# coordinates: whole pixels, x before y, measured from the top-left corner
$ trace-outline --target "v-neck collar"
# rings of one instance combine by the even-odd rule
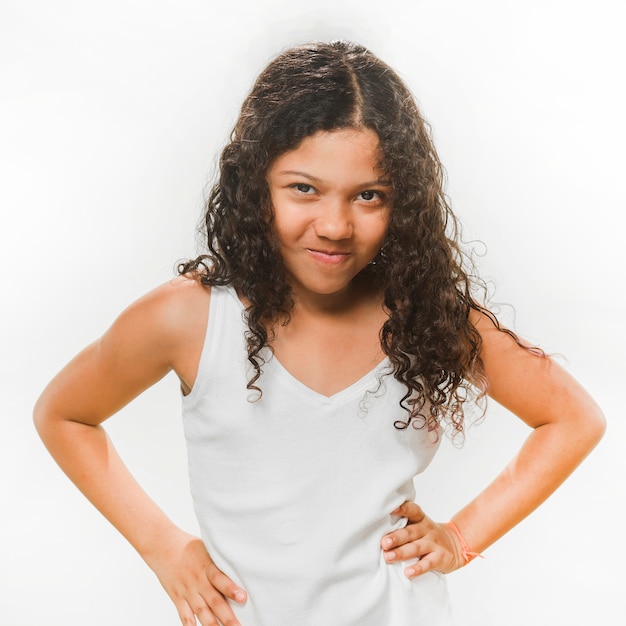
[[[357,394],[363,394],[374,382],[378,382],[383,375],[391,372],[391,363],[387,356],[369,371],[357,380],[335,393],[329,396],[313,389],[289,372],[267,345],[262,350],[266,365],[274,369],[273,375],[281,382],[305,399],[323,405],[339,404],[352,398]],[[228,289],[232,297],[236,300],[243,315],[246,308],[233,287],[229,285]]]
[[[351,399],[358,394],[362,394],[369,388],[377,389],[372,383],[378,384],[381,376],[390,371],[384,372],[391,365],[387,356],[372,369],[357,380],[339,391],[329,396],[313,389],[289,372],[271,351],[267,349],[266,365],[274,368],[272,374],[282,383],[288,386],[291,390],[310,402],[325,405],[340,404]]]

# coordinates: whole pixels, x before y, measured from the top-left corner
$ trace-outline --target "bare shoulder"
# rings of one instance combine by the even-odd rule
[[[207,319],[210,294],[210,288],[204,285],[195,276],[179,276],[157,287],[133,303],[118,318],[126,323],[139,323],[147,326],[161,335],[165,341],[169,337],[174,340],[184,334],[191,332],[197,327],[205,328]]]
[[[131,304],[124,312],[135,311],[150,311],[166,318],[175,318],[189,307],[206,306],[210,297],[210,289],[202,284],[198,278],[186,275],[177,277],[158,286]]]
[[[207,325],[210,297],[210,288],[202,284],[196,276],[179,276],[159,286],[142,297],[128,307],[119,317],[108,332],[114,342],[123,341],[138,342],[151,352],[154,358],[166,364],[183,379],[191,376],[200,357]],[[107,340],[107,334],[102,339]]]
[[[530,426],[535,427],[545,423],[567,419],[576,419],[601,429],[604,418],[596,404],[580,383],[552,358],[538,351],[526,349],[518,344],[511,335],[498,328],[492,319],[484,313],[473,310],[470,320],[482,338],[481,356],[487,381],[487,393],[500,404],[508,408]]]
[[[180,277],[158,287],[128,306],[102,336],[82,351],[60,371],[45,389],[37,404],[39,412],[92,424],[100,423],[173,369],[182,381],[194,378],[202,347],[207,320],[210,291],[193,278]]]
[[[487,379],[489,396],[506,405],[512,400],[511,396],[532,394],[531,388],[536,388],[538,384],[542,386],[561,378],[564,372],[554,361],[540,352],[526,349],[519,344],[511,334],[499,328],[491,317],[484,312],[472,311],[470,320],[480,335],[482,340],[480,355]],[[518,339],[523,343],[523,338]]]

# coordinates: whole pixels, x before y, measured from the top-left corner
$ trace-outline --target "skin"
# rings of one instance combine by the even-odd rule
[[[44,442],[65,473],[134,547],[157,576],[174,603],[184,626],[225,624],[239,624],[225,598],[245,603],[247,593],[217,569],[201,540],[176,527],[140,487],[121,462],[101,423],[172,370],[178,375],[183,391],[189,392],[195,382],[207,321],[210,291],[191,277],[180,277],[152,291],[125,310],[103,336],[76,356],[46,387],[35,408],[35,423]],[[312,136],[274,162],[268,172],[277,236],[294,293],[295,307],[289,325],[278,325],[271,345],[283,365],[308,387],[329,396],[353,383],[384,358],[377,335],[385,317],[380,293],[373,292],[359,274],[378,253],[389,219],[388,187],[377,168],[378,140],[372,131],[341,130]],[[498,331],[487,318],[475,313],[471,319],[483,338],[482,354],[491,396],[534,429],[523,446],[505,470],[453,519],[469,546],[477,553],[484,550],[546,499],[599,441],[605,428],[602,413],[582,387],[550,359],[535,356],[520,348],[509,336]],[[394,512],[408,518],[407,526],[380,539],[386,561],[412,561],[404,573],[411,578],[432,569],[447,573],[465,565],[458,538],[447,525],[430,520],[416,503],[406,503]],[[308,355],[306,366],[297,357],[305,351]]]
[[[278,157],[270,168],[267,175],[282,258],[291,283],[296,304],[288,325],[277,327],[271,345],[278,359],[296,378],[319,393],[329,396],[345,388],[363,376],[384,358],[377,336],[385,318],[381,303],[381,294],[371,292],[366,281],[356,277],[379,252],[387,227],[390,211],[389,199],[390,188],[376,164],[378,160],[378,137],[371,131],[342,130],[338,132],[320,133],[303,141],[299,147]],[[300,358],[306,352],[307,360]]]

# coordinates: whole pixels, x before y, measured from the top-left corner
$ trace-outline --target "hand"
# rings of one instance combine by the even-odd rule
[[[384,557],[387,562],[405,561],[412,559],[420,559],[403,570],[408,579],[418,576],[428,571],[433,570],[443,573],[449,573],[467,564],[462,553],[462,547],[454,531],[445,524],[437,523],[428,518],[417,504],[410,502],[405,502],[391,514],[406,517],[408,521],[406,527],[397,530],[385,535],[381,541]]]
[[[172,541],[160,546],[151,559],[146,559],[175,605],[183,626],[196,626],[196,617],[202,626],[241,626],[225,598],[244,604],[248,595],[215,566],[202,541],[198,538],[181,531]]]

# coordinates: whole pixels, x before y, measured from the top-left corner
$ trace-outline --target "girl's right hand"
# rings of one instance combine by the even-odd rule
[[[200,538],[182,532],[174,540],[160,546],[151,557],[146,560],[157,576],[163,587],[174,603],[183,626],[196,626],[196,617],[202,626],[241,626],[225,598],[241,604],[247,600],[247,593],[238,586],[217,568]]]

